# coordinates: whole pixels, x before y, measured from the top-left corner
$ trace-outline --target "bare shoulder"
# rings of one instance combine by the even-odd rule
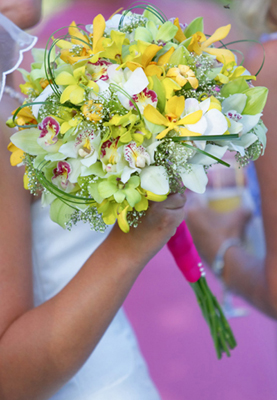
[[[5,125],[5,120],[7,116],[5,112],[5,105],[2,105],[0,115],[0,189],[1,193],[0,200],[0,290],[1,294],[0,313],[0,335],[8,326],[11,322],[32,306],[31,258],[31,234],[30,211],[30,195],[23,187],[23,181],[24,167],[11,167],[9,160],[10,155],[7,149],[10,134],[9,129]],[[1,101],[5,102],[5,98]]]

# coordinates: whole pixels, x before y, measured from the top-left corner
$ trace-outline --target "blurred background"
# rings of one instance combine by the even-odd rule
[[[230,358],[224,357],[221,361],[217,360],[210,334],[199,309],[193,292],[180,274],[166,246],[149,264],[139,277],[125,303],[124,307],[135,330],[143,353],[148,363],[151,375],[157,386],[164,400],[262,400],[277,400],[277,334],[276,323],[253,309],[240,299],[233,297],[233,307],[245,310],[248,315],[231,319],[230,323],[238,343]],[[30,32],[39,36],[38,47],[45,47],[47,40],[55,30],[72,22],[86,24],[91,23],[96,14],[101,13],[107,18],[120,7],[128,8],[133,1],[121,1],[65,0],[44,0],[43,5],[43,17],[41,23]],[[254,34],[244,29],[237,19],[232,0],[202,1],[194,0],[154,1],[150,3],[157,5],[169,17],[179,17],[180,22],[189,22],[197,16],[204,16],[205,33],[212,34],[218,27],[231,23],[232,29],[227,41],[245,38],[254,38]],[[235,207],[246,201],[251,203],[245,187],[247,182],[243,171],[233,171],[232,191],[222,181],[222,176],[226,171],[214,170],[208,194],[204,200],[209,202],[212,208],[228,210]],[[259,221],[252,221],[252,225],[249,229],[248,244],[257,250],[252,240],[262,243],[262,229]],[[222,299],[222,286],[208,271],[207,278],[210,286],[218,298]],[[31,60],[30,53],[24,60],[23,65],[27,70]],[[250,237],[253,230],[261,236]],[[226,201],[226,188],[231,194]],[[243,49],[246,53],[249,45],[244,45]],[[262,258],[262,244],[258,251]]]

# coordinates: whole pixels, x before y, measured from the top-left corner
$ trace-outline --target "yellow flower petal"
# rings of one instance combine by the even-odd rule
[[[12,153],[10,157],[10,164],[13,166],[15,166],[21,163],[24,155],[24,151],[15,146],[14,144],[10,142],[7,148]]]
[[[170,130],[170,128],[168,128],[159,133],[156,137],[156,139],[161,139],[165,137]]]
[[[162,46],[159,46],[155,44],[152,44],[148,46],[142,55],[141,64],[142,64],[144,68],[152,61],[154,57],[161,48],[162,50]]]
[[[180,117],[180,116],[184,110],[185,105],[185,101],[184,96],[179,96],[181,97],[175,96],[168,100],[168,101],[166,105],[166,113],[170,114],[174,114],[178,117]]]
[[[207,54],[208,53],[212,55],[215,55],[217,60],[222,63],[227,63],[235,61],[235,57],[233,53],[229,50],[225,49],[212,48],[208,48],[204,50]]]
[[[29,178],[27,174],[25,173],[23,177],[23,181],[24,189],[29,190]]]
[[[178,27],[178,30],[174,38],[178,41],[181,42],[187,39],[186,38],[186,37],[183,32],[180,26],[179,22],[179,18],[176,18],[174,21],[174,25]]]
[[[76,81],[73,75],[65,71],[63,72],[62,72],[57,76],[55,80],[58,85],[72,85],[76,84]]]
[[[179,85],[173,80],[169,78],[166,78],[162,80],[162,83],[165,89],[166,95],[166,99],[170,99],[174,94],[174,92],[181,89],[181,86]]]
[[[99,14],[94,18],[93,23],[93,52],[94,54],[102,50],[102,47],[99,51],[99,47],[101,47],[101,46],[100,42],[98,45],[98,43],[103,36],[106,24],[105,25],[105,20],[103,16],[100,14]]]
[[[178,125],[195,124],[196,123],[202,118],[203,112],[202,110],[198,110],[196,111],[191,113],[187,115],[183,118],[177,122],[177,126]]]
[[[191,131],[186,128],[179,128],[179,136],[203,136],[200,133],[194,132]]]
[[[75,22],[73,21],[70,26],[68,30],[71,37],[71,42],[75,44],[80,45],[86,48],[86,49],[90,49],[90,46],[88,45],[88,41],[87,37],[82,34],[78,28]]]
[[[144,110],[144,117],[149,121],[157,125],[168,125],[168,122],[166,118],[155,108],[151,105],[147,105]]]
[[[191,85],[193,89],[194,89],[198,88],[199,84],[198,79],[194,77],[188,77],[187,79]]]
[[[151,64],[147,66],[144,71],[147,76],[152,76],[156,75],[159,79],[161,77],[163,70],[158,66],[154,64]]]
[[[162,66],[168,63],[170,59],[170,58],[174,52],[175,50],[174,46],[173,48],[172,46],[170,50],[169,50],[158,59],[158,65]]]
[[[214,43],[223,39],[229,34],[231,28],[231,24],[229,24],[227,25],[219,28],[205,41],[204,46],[207,47]]]
[[[128,233],[130,229],[130,227],[127,220],[127,212],[130,207],[127,205],[118,215],[118,224],[120,228],[124,233]]]

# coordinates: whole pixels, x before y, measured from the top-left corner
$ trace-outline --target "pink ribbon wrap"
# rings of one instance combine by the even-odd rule
[[[174,236],[173,235],[167,244],[170,251],[173,256],[178,267],[188,282],[193,283],[199,280],[201,276],[201,273],[203,270],[202,262],[200,257],[193,242],[192,237],[184,220],[179,226]]]

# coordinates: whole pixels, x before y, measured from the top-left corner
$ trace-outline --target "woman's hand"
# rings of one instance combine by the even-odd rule
[[[198,251],[206,262],[211,265],[213,262],[220,246],[227,238],[243,238],[245,227],[251,216],[251,211],[241,208],[240,208],[228,213],[219,213],[196,201],[189,205],[186,211],[186,221],[193,238]]]
[[[116,244],[118,248],[124,248],[125,252],[129,253],[133,260],[142,267],[160,250],[175,233],[177,228],[184,219],[185,213],[185,207],[186,198],[185,194],[174,194],[169,196],[164,202],[151,202],[150,206],[146,213],[146,214],[136,228],[131,228],[127,234],[122,232],[116,224],[108,239],[113,240]]]

